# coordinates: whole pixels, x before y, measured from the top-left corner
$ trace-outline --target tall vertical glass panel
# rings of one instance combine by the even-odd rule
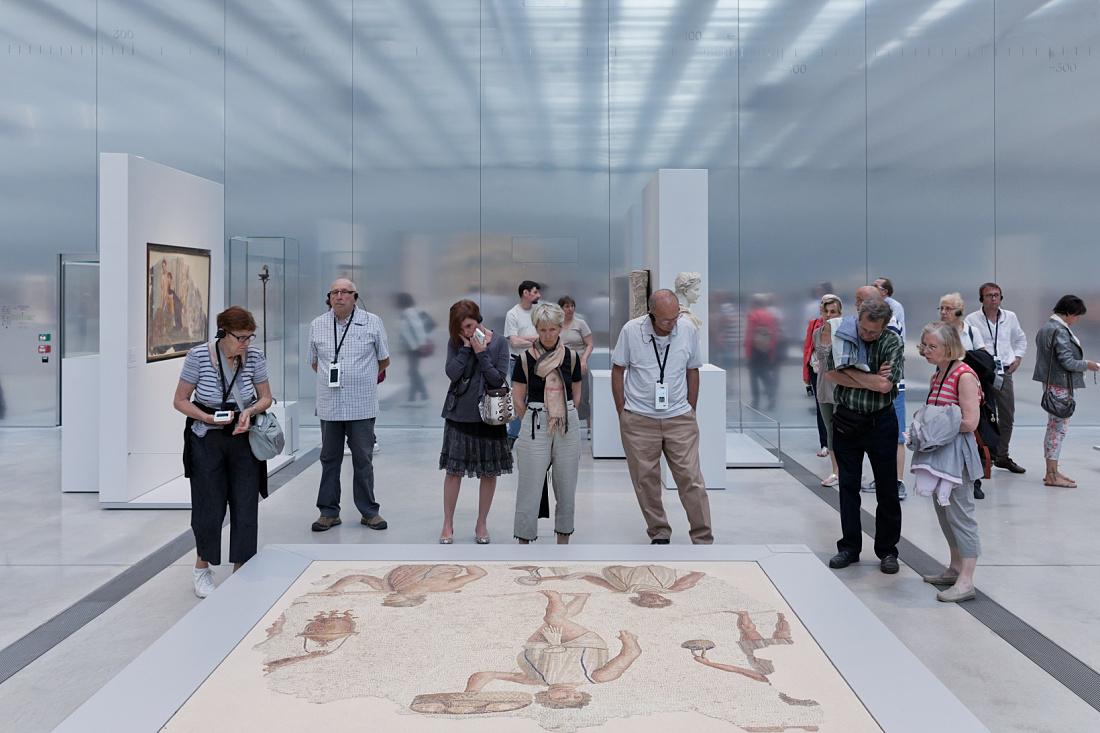
[[[741,309],[747,333],[755,334],[760,323],[779,332],[770,344],[745,338],[746,369],[741,370],[741,400],[788,426],[814,425],[816,406],[804,388],[802,358],[808,320],[817,314],[821,290],[838,291],[849,305],[852,293],[866,278],[866,136],[864,58],[864,0],[833,0],[811,3],[740,3],[740,12],[740,271]]]
[[[905,306],[907,343],[906,373],[908,414],[923,402],[932,368],[914,351],[924,324],[939,320],[939,298],[947,293],[960,292],[967,312],[978,309],[977,286],[994,274],[994,235],[993,0],[978,0],[964,3],[877,3],[867,5],[867,81],[868,209],[867,282],[883,276],[893,281],[896,299]],[[843,292],[845,304],[851,303],[851,292]]]
[[[1100,347],[1100,288],[1096,283],[1097,233],[1100,229],[1100,178],[1100,148],[1096,145],[1100,104],[1100,31],[1096,3],[1080,0],[1047,3],[1003,0],[996,3],[996,32],[995,101],[997,248],[995,278],[1005,293],[1004,307],[1016,312],[1031,344],[1036,330],[1048,319],[1059,297],[1071,293],[1085,299],[1089,311],[1073,328],[1088,355]],[[1015,378],[1018,423],[1045,424],[1045,416],[1038,407],[1041,392],[1038,384],[1030,380],[1030,365]],[[1100,393],[1089,381],[1089,388],[1078,393],[1078,416],[1095,415]]]
[[[225,3],[226,67],[225,71],[226,109],[225,130],[226,232],[229,237],[271,232],[298,240],[300,249],[300,280],[299,369],[301,389],[300,415],[308,422],[314,413],[315,376],[305,357],[309,322],[326,311],[325,299],[329,284],[338,277],[356,277],[352,245],[355,236],[352,213],[352,30],[353,4],[350,0],[256,0],[250,3]]]
[[[705,273],[711,303],[695,306],[709,308],[710,361],[727,370],[729,400],[737,400],[738,337],[737,333],[738,245],[738,73],[738,2],[721,0],[713,3],[675,2],[660,4],[628,1],[611,5],[609,21],[609,52],[610,228],[612,289],[611,342],[627,318],[627,275],[631,269],[646,269],[642,245],[642,191],[660,168],[708,169],[709,272]],[[673,283],[651,283],[651,290],[672,287]]]
[[[392,363],[379,390],[381,418],[386,424],[436,425],[448,383],[444,373],[449,305],[461,298],[481,299],[480,194],[480,3],[475,0],[434,0],[418,3],[370,1],[355,3],[354,34],[354,222],[351,254],[365,308],[381,316],[386,326]]]
[[[555,302],[565,294],[576,299],[576,315],[589,323],[598,347],[606,347],[610,291],[608,273],[607,6],[602,3],[525,3],[521,0],[483,3],[481,59],[482,76],[481,175],[481,274],[485,319],[494,329],[503,330],[505,314],[518,300],[518,284],[525,279],[540,283],[544,302]]]
[[[58,253],[96,251],[96,43],[95,4],[43,0],[0,3],[0,162],[0,222],[0,354],[1,426],[55,426],[59,420],[59,315]],[[39,354],[39,334],[50,335],[51,354]]]

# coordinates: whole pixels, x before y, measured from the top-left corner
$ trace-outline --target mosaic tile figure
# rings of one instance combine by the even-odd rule
[[[601,568],[599,575],[588,572],[567,573],[567,568],[546,568],[535,566],[521,566],[510,568],[514,570],[526,570],[529,574],[515,579],[518,584],[531,586],[550,581],[582,580],[615,593],[636,594],[629,599],[631,603],[643,608],[661,608],[672,605],[672,601],[661,594],[681,592],[693,588],[706,573],[696,571],[680,574],[674,569],[658,565],[646,565],[634,566],[614,565]],[[555,574],[543,574],[547,570]]]
[[[485,570],[475,565],[434,564],[430,565],[399,565],[381,577],[362,574],[347,575],[334,583],[325,590],[314,592],[315,595],[336,595],[356,591],[348,589],[358,585],[365,585],[373,590],[365,592],[380,592],[387,593],[381,604],[391,607],[410,607],[419,605],[425,601],[427,594],[458,592],[462,587],[487,575]]]

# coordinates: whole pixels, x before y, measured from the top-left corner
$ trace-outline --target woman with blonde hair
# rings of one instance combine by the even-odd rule
[[[531,318],[539,338],[532,347],[520,355],[513,369],[513,400],[522,423],[516,445],[519,465],[514,534],[521,545],[537,540],[537,521],[544,480],[551,465],[555,500],[555,528],[558,544],[567,544],[574,529],[575,496],[581,446],[578,416],[575,407],[581,399],[581,369],[579,355],[561,343],[560,336],[564,319],[562,308],[553,304],[539,304],[532,309]]]

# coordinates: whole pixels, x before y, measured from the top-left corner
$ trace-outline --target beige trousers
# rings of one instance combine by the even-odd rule
[[[700,465],[699,452],[699,430],[694,411],[678,417],[661,419],[647,417],[624,410],[620,415],[620,431],[632,482],[651,539],[670,539],[671,531],[663,505],[660,458],[663,453],[668,463],[690,526],[689,536],[694,544],[711,544],[713,540],[709,502]]]
[[[552,465],[552,485],[555,502],[555,532],[568,535],[574,532],[575,498],[581,448],[578,414],[570,401],[567,405],[568,432],[548,435],[547,418],[541,403],[532,403],[524,417],[516,443],[518,470],[514,532],[516,538],[532,541],[537,539],[538,514],[546,471]]]

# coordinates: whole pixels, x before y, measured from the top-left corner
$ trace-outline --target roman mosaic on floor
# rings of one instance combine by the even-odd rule
[[[365,714],[379,730],[542,730],[619,729],[623,722],[646,730],[646,715],[663,724],[692,725],[695,730],[770,731],[877,731],[881,730],[756,563],[578,564],[560,567],[498,563],[460,565],[344,562],[314,562],[165,727],[166,731],[184,730],[202,720],[204,728],[240,730],[270,721],[328,731],[361,729]]]

